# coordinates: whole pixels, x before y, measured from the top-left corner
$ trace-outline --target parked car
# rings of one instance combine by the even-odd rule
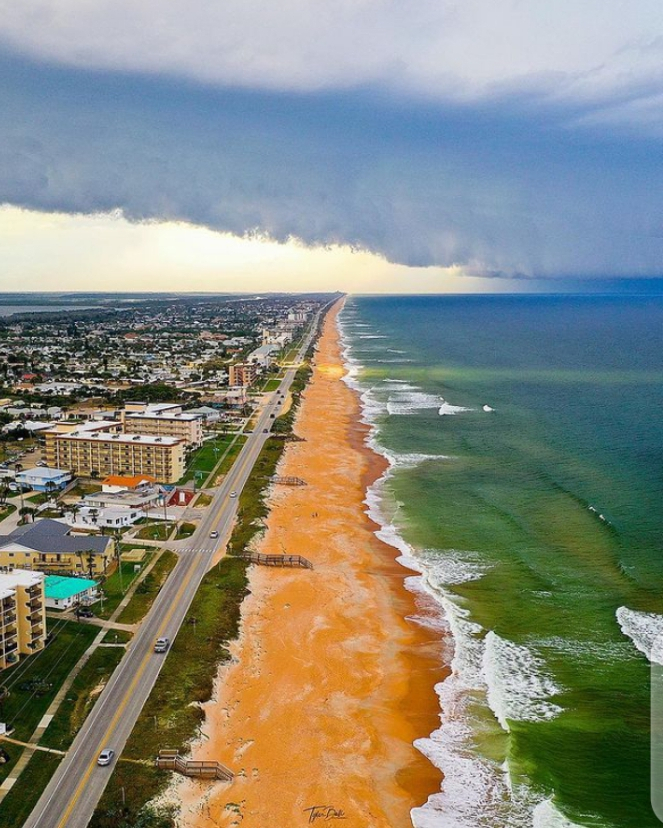
[[[37,461],[36,466],[39,467],[47,467],[47,463],[45,461],[41,460],[39,461]]]
[[[102,750],[98,757],[97,764],[100,766],[105,766],[110,765],[114,757],[115,753],[113,749],[107,748]]]
[[[161,637],[156,640],[154,647],[154,653],[164,653],[168,650],[169,646],[169,639],[165,637]]]
[[[76,611],[77,617],[82,618],[94,618],[95,615],[90,608],[84,607],[79,607]]]

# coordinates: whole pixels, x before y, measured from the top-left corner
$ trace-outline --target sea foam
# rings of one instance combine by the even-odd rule
[[[550,701],[550,697],[557,695],[562,691],[545,672],[543,660],[526,647],[503,639],[491,630],[486,636],[483,663],[483,673],[486,684],[489,704],[504,731],[509,731],[509,720],[530,721],[540,721],[553,718],[562,712],[562,708]]]
[[[345,382],[360,394],[363,421],[369,425],[368,446],[388,459],[388,470],[366,491],[366,513],[379,526],[375,535],[398,551],[398,561],[416,574],[406,579],[408,589],[432,596],[440,608],[440,623],[447,632],[446,643],[449,647],[450,675],[435,688],[440,700],[441,727],[426,738],[417,740],[414,745],[445,773],[442,790],[431,795],[425,805],[411,812],[414,828],[575,828],[553,806],[547,793],[522,784],[514,785],[506,762],[500,764],[476,751],[476,733],[487,726],[485,719],[477,720],[474,714],[482,696],[500,724],[508,730],[508,720],[547,720],[562,710],[549,699],[560,691],[545,670],[543,661],[526,647],[502,639],[476,622],[462,598],[453,592],[453,586],[483,578],[492,567],[476,552],[449,549],[415,551],[402,536],[398,524],[399,505],[388,498],[387,481],[402,468],[430,461],[448,461],[452,459],[436,455],[396,453],[385,449],[379,440],[378,425],[384,416],[397,410],[407,414],[422,405],[446,413],[458,414],[469,409],[451,405],[439,396],[430,395],[403,379],[387,378],[381,387],[367,388],[361,380],[363,367],[353,356],[351,340],[344,335],[342,317],[345,310],[338,317],[347,372]]]
[[[622,631],[625,635],[629,637],[637,649],[646,656],[649,661],[663,665],[663,616],[657,614],[641,612],[624,607],[620,607],[616,612],[616,617]]]

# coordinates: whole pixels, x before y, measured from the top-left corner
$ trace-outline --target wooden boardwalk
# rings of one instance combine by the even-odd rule
[[[160,750],[155,762],[157,768],[174,771],[188,777],[215,779],[226,781],[232,781],[235,773],[217,761],[197,761],[185,759],[175,750]]]
[[[293,476],[282,476],[276,475],[272,477],[272,483],[279,485],[294,486],[303,486],[307,485],[305,481],[299,477]]]
[[[298,568],[314,569],[312,562],[300,555],[268,555],[255,552],[245,553],[242,557],[252,563],[264,566]]]

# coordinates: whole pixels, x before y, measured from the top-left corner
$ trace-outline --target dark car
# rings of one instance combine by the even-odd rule
[[[76,615],[80,618],[94,618],[95,616],[93,612],[89,608],[85,607],[81,607],[76,609]]]

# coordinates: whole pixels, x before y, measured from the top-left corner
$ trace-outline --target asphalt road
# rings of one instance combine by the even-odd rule
[[[95,763],[101,750],[108,747],[115,751],[114,763],[122,752],[137,719],[156,681],[165,656],[153,653],[155,638],[164,637],[174,640],[190,606],[201,580],[210,567],[216,551],[228,542],[239,498],[230,498],[231,491],[241,492],[269,434],[272,414],[278,415],[282,405],[278,391],[288,391],[297,369],[288,369],[279,389],[270,398],[225,480],[217,492],[189,543],[140,627],[126,655],[116,669],[61,764],[25,823],[23,828],[86,828],[112,774],[112,766],[100,767]],[[310,345],[317,323],[317,317],[299,353],[300,360]],[[219,531],[218,539],[210,539],[211,531]]]

